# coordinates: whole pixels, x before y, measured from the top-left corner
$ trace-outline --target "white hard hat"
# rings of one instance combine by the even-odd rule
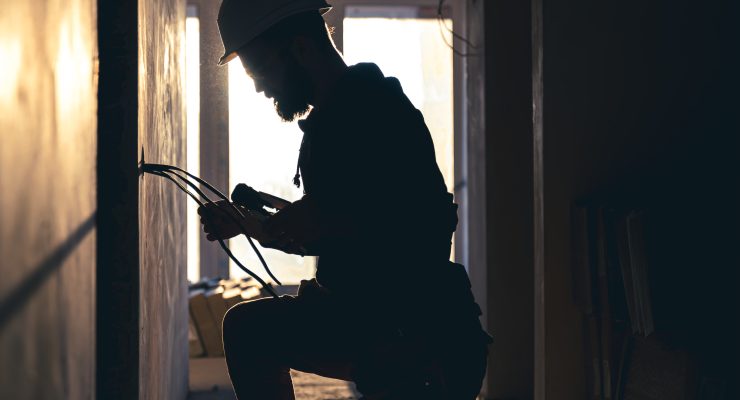
[[[236,51],[277,23],[287,17],[303,12],[314,10],[319,11],[322,15],[332,8],[325,0],[223,0],[219,12],[217,22],[225,51],[218,64],[223,65],[236,57]]]

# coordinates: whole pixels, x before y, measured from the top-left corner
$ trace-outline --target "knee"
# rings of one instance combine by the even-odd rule
[[[241,343],[255,342],[261,340],[260,335],[264,332],[266,327],[276,326],[273,320],[278,314],[278,304],[276,304],[274,299],[260,299],[235,305],[227,311],[222,322],[223,341],[225,349],[227,349]]]

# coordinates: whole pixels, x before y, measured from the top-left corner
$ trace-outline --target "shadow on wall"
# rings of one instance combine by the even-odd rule
[[[94,212],[70,234],[70,236],[36,267],[31,269],[33,272],[11,292],[4,298],[0,300],[0,332],[14,315],[23,309],[24,305],[33,298],[36,292],[64,263],[68,258],[83,241],[94,229],[96,225],[96,216]]]

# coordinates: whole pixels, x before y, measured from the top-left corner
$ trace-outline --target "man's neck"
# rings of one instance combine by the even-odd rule
[[[349,68],[338,53],[333,53],[327,59],[326,63],[313,71],[314,97],[311,102],[314,109],[319,109],[326,104],[333,92],[338,82],[347,70]]]

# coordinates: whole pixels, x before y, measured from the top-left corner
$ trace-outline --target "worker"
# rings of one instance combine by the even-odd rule
[[[478,395],[486,368],[490,336],[480,327],[480,309],[473,298],[465,268],[449,261],[452,235],[457,225],[457,208],[436,163],[432,139],[421,114],[406,97],[397,78],[387,77],[371,62],[348,67],[335,47],[322,15],[331,8],[324,0],[224,0],[219,11],[218,24],[225,51],[220,65],[238,57],[258,92],[273,100],[276,112],[283,121],[296,121],[303,132],[294,184],[302,186],[305,195],[260,223],[247,213],[244,217],[235,214],[262,245],[294,254],[319,256],[315,279],[302,282],[296,295],[245,302],[230,308],[223,321],[223,342],[229,374],[239,400],[294,399],[290,368],[353,382],[366,399],[474,399]],[[211,205],[199,210],[208,240],[227,239],[240,234],[241,228]]]

